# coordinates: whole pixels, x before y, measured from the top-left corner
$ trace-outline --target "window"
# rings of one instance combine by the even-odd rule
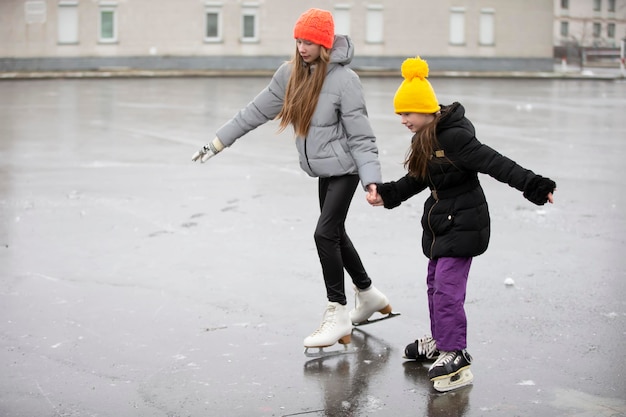
[[[242,27],[241,38],[242,42],[258,42],[259,38],[258,33],[258,3],[244,3],[242,11]]]
[[[206,12],[206,28],[205,39],[212,39],[219,38],[219,31],[220,27],[219,22],[219,13],[213,12]]]
[[[370,5],[367,7],[366,22],[366,39],[365,39],[367,43],[382,43],[384,40],[384,22],[383,5]]]
[[[117,3],[113,2],[101,1],[99,4],[100,8],[99,15],[99,42],[104,43],[113,43],[117,42],[117,16],[116,9]]]
[[[569,37],[569,22],[565,21],[562,21],[560,24],[560,33],[561,37]]]
[[[491,8],[484,8],[480,11],[479,34],[479,44],[482,45],[492,46],[495,45],[495,9]]]
[[[607,26],[607,37],[613,39],[615,38],[615,30],[616,28],[615,23],[608,23]]]
[[[205,2],[205,27],[204,40],[207,42],[220,42],[222,39],[222,10],[221,12],[222,3],[214,2]]]
[[[335,32],[338,34],[350,35],[351,26],[350,23],[350,5],[344,4],[336,4],[334,8],[334,12]]]
[[[453,7],[450,11],[449,43],[452,45],[465,45],[465,8],[461,7]]]
[[[78,1],[60,1],[58,5],[57,36],[57,42],[60,44],[77,44],[79,40],[78,37]]]
[[[593,11],[599,12],[600,10],[601,12],[601,0],[593,0]]]
[[[561,0],[561,9],[569,9],[569,0]]]
[[[599,38],[601,35],[601,24],[599,23],[593,23],[593,37],[595,38]]]
[[[47,11],[46,2],[42,0],[31,0],[24,3],[25,20],[27,24],[44,23],[46,22],[47,15]]]
[[[608,5],[607,10],[610,12],[615,12],[615,8],[616,4],[615,0],[608,0]]]

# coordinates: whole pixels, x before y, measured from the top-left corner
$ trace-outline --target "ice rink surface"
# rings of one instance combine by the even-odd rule
[[[266,85],[268,78],[155,78],[143,79],[0,81],[0,417],[362,416],[543,416],[626,417],[626,174],[626,85],[625,81],[432,79],[441,103],[461,102],[477,129],[477,138],[524,166],[557,181],[556,204],[538,207],[525,200],[519,192],[484,175],[480,177],[492,211],[492,239],[488,252],[474,260],[465,304],[469,322],[468,349],[473,356],[474,385],[445,395],[433,391],[425,366],[402,359],[404,345],[429,332],[425,279],[427,260],[420,251],[420,219],[425,192],[393,210],[369,207],[363,192],[357,191],[346,227],[377,287],[386,294],[402,316],[353,331],[354,354],[315,360],[303,356],[302,339],[318,327],[326,300],[313,234],[318,213],[317,182],[300,171],[291,133],[278,134],[275,121],[250,133],[204,165],[190,162],[191,154],[214,137],[214,131]],[[371,121],[377,136],[385,181],[404,176],[402,163],[411,135],[393,112],[392,97],[401,79],[362,78]],[[347,278],[349,304],[355,299]]]

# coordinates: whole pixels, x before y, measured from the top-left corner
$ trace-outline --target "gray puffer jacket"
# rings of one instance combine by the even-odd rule
[[[354,54],[354,47],[350,38],[344,35],[336,35],[326,76],[307,136],[296,138],[296,146],[299,153],[300,166],[311,177],[326,177],[358,174],[363,185],[382,182],[381,171],[375,138],[367,116],[367,111],[359,76],[345,65],[350,63]],[[288,62],[280,66],[274,74],[268,86],[230,120],[217,130],[216,135],[225,146],[230,146],[243,135],[276,117],[282,108],[286,88],[292,69],[292,64]]]

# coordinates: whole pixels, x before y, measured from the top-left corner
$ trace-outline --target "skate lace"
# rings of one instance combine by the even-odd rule
[[[320,325],[317,330],[315,330],[311,336],[313,336],[323,332],[328,328],[329,328],[333,327],[334,323],[335,323],[333,319],[335,314],[335,310],[334,307],[330,307],[325,311],[322,323]]]
[[[456,356],[456,352],[452,351],[450,352],[440,352],[440,356],[438,360],[433,364],[433,367],[440,366],[444,366],[448,364],[453,361]]]
[[[417,340],[417,350],[419,355],[423,355],[428,358],[432,358],[437,350],[436,345],[436,341],[430,336],[425,336]]]

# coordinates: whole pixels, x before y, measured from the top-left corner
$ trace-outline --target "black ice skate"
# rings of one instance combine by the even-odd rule
[[[404,359],[414,360],[419,362],[434,361],[439,357],[440,353],[437,349],[435,340],[430,336],[425,336],[412,343],[407,345],[404,352]]]
[[[428,376],[434,384],[434,388],[438,391],[445,392],[471,384],[473,380],[473,375],[470,370],[472,359],[471,355],[465,350],[447,352],[441,351],[438,359],[433,363],[428,372]]]

